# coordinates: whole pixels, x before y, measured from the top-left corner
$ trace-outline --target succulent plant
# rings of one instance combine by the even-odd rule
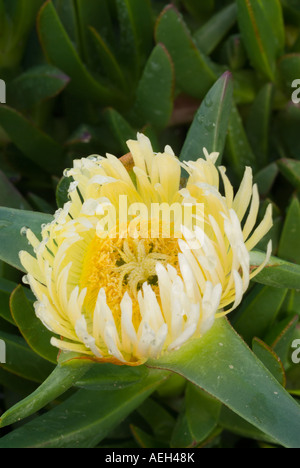
[[[300,110],[297,91],[300,81],[300,2],[295,0],[176,0],[169,4],[161,0],[0,0],[0,78],[6,83],[6,104],[0,104],[0,356],[5,342],[6,362],[0,364],[0,447],[142,447],[146,448],[237,447],[246,444],[250,447],[300,447],[300,412],[297,404],[300,394],[299,340],[300,292],[300,153],[299,136]],[[104,155],[108,152],[120,157],[129,152],[125,141],[136,138],[137,131],[148,135],[156,152],[169,143],[181,161],[195,160],[203,156],[203,148],[220,154],[218,164],[226,165],[228,174],[236,189],[240,185],[246,165],[251,167],[261,196],[260,219],[264,216],[267,205],[272,204],[274,225],[251,255],[252,268],[263,262],[268,243],[272,240],[274,253],[266,267],[255,279],[240,306],[227,319],[222,319],[196,345],[138,367],[120,367],[110,363],[94,364],[63,352],[57,360],[57,350],[50,345],[51,334],[35,316],[32,292],[21,283],[23,268],[19,260],[19,251],[30,249],[22,228],[29,228],[39,237],[42,225],[51,222],[56,206],[62,208],[68,200],[68,190],[72,180],[64,170],[73,166],[73,161],[93,154]]]

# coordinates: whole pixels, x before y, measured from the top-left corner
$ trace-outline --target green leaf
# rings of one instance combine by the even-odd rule
[[[150,367],[169,370],[180,374],[222,402],[236,413],[284,446],[289,447],[298,447],[300,443],[300,407],[289,395],[249,349],[228,323],[227,319],[218,319],[211,330],[200,339],[191,341],[179,350],[169,354],[159,360],[147,362]]]
[[[77,5],[78,1],[70,0],[52,0],[56,11],[63,26],[70,39],[76,48],[77,50],[81,52],[81,41],[77,11]]]
[[[70,187],[71,182],[74,180],[72,177],[62,177],[57,186],[56,193],[56,200],[58,208],[63,208],[64,205],[70,200],[68,191]]]
[[[182,396],[183,392],[184,393],[187,382],[184,378],[179,375],[175,374],[172,374],[166,382],[165,382],[158,388],[157,393],[162,400],[168,401],[171,399],[177,399]]]
[[[299,235],[300,231],[300,204],[298,198],[294,197],[288,209],[287,216],[284,225],[280,241],[278,252],[279,257],[291,262],[295,263],[300,264],[300,239]]]
[[[15,423],[32,415],[60,396],[73,386],[79,378],[85,374],[89,368],[89,365],[84,364],[74,369],[74,367],[66,366],[57,366],[47,379],[31,394],[25,399],[18,403],[3,414],[0,420],[0,427],[4,427]]]
[[[40,237],[41,231],[41,226],[50,222],[54,219],[52,216],[35,212],[17,210],[1,207],[0,208],[0,259],[23,272],[24,270],[19,261],[19,251],[24,250],[33,253],[31,246],[29,246],[27,238],[23,235],[21,233],[22,228],[27,227],[33,231],[37,237]]]
[[[175,421],[174,417],[161,405],[151,398],[149,398],[138,408],[137,412],[144,418],[147,423],[151,428],[154,435],[157,440],[167,443],[170,439],[174,427]]]
[[[203,148],[207,149],[209,153],[214,152],[218,152],[222,155],[225,144],[228,126],[230,110],[233,102],[233,87],[232,78],[230,73],[225,73],[215,84],[206,96],[196,115],[189,131],[182,150],[180,158],[182,161],[187,160],[195,160],[203,156]]]
[[[6,363],[0,365],[4,369],[18,376],[38,383],[42,382],[46,379],[53,369],[51,364],[35,354],[26,343],[24,339],[18,336],[0,331],[0,339],[3,340],[6,346]]]
[[[173,96],[175,83],[175,79],[173,65],[170,57],[166,49],[162,44],[158,44],[153,50],[147,63],[137,89],[137,98],[135,106],[135,110],[146,123],[150,123],[155,127],[162,128],[166,127],[171,117],[173,109]]]
[[[84,54],[91,66],[95,60],[95,58],[92,54],[94,50],[91,47],[89,27],[99,34],[106,44],[108,45],[113,43],[113,27],[111,17],[107,0],[96,1],[76,0],[76,4],[78,13],[78,20],[81,31],[81,36]]]
[[[278,288],[299,289],[300,281],[300,266],[283,260],[272,256],[267,266],[253,279],[253,281]],[[265,253],[257,251],[251,251],[250,254],[250,259],[252,267],[256,267],[262,264],[265,258]]]
[[[7,102],[9,102],[11,106],[21,110],[30,109],[41,102],[47,100],[56,96],[66,88],[70,80],[69,77],[55,67],[48,65],[42,65],[30,69],[19,76],[7,85]]]
[[[238,71],[247,72],[247,70],[242,70],[245,66],[247,62],[247,57],[244,45],[241,38],[240,34],[232,34],[225,42],[220,51],[220,56],[219,60],[223,63],[227,63],[232,71]]]
[[[276,163],[273,163],[265,167],[256,174],[254,178],[254,182],[258,185],[258,189],[261,196],[262,197],[266,197],[269,193],[278,175],[278,169]]]
[[[163,43],[170,54],[175,67],[176,77],[177,84],[182,91],[201,100],[216,80],[216,76],[211,63],[207,57],[198,50],[189,30],[184,22],[183,18],[173,6],[169,5],[164,10],[158,19],[156,27],[156,39],[158,43]]]
[[[273,324],[280,310],[288,291],[287,289],[282,289],[265,286],[256,285],[244,300],[238,311],[236,316],[233,321],[234,326],[237,331],[249,345],[251,344],[253,337],[264,338],[268,330]]]
[[[274,80],[275,64],[277,57],[282,54],[285,42],[283,17],[280,2],[279,0],[237,0],[238,12],[238,22],[249,57],[254,67],[272,81]]]
[[[133,435],[140,448],[167,448],[170,446],[167,444],[160,440],[155,438],[139,428],[131,424],[130,428]]]
[[[220,11],[213,16],[199,29],[194,33],[194,40],[197,46],[204,54],[209,55],[211,54],[223,39],[234,25],[236,21],[237,17],[237,9],[236,4],[233,3]]]
[[[104,390],[113,390],[117,388],[120,389],[133,385],[142,380],[148,375],[148,369],[144,366],[133,367],[125,366],[118,366],[108,363],[101,363],[92,367],[83,378],[78,380],[76,386],[80,388],[84,388],[88,390],[93,390],[97,391]]]
[[[151,373],[142,381],[130,387],[121,390],[117,389],[113,391],[96,391],[81,390],[54,409],[30,422],[0,439],[0,448],[6,447],[57,448],[89,448],[94,447],[109,434],[112,430],[147,398],[168,375],[157,371]]]
[[[197,0],[182,0],[185,7],[191,14],[193,16],[199,19],[203,20],[208,15],[212,12],[215,6],[215,0],[207,0],[204,2],[200,2]]]
[[[4,173],[0,169],[0,206],[4,206],[12,208],[21,209],[31,209],[31,206],[15,187],[9,180]]]
[[[260,167],[265,167],[268,161],[269,141],[269,135],[272,105],[273,88],[272,84],[266,84],[259,92],[252,105],[247,119],[246,128],[249,141],[258,161]]]
[[[299,190],[300,190],[300,162],[292,159],[282,159],[276,162],[278,166],[280,171],[293,186]]]
[[[242,69],[240,70],[233,70],[232,72],[234,84],[234,98],[236,105],[248,104],[252,104],[256,96],[259,89],[258,79],[257,74],[252,70]]]
[[[10,17],[13,23],[14,33],[14,38],[15,44],[22,40],[22,36],[30,31],[30,30],[34,24],[38,10],[42,4],[44,0],[33,0],[29,3],[25,0],[11,0],[5,4],[7,8],[7,3],[9,3],[9,11]]]
[[[245,166],[249,166],[253,168],[254,172],[256,172],[257,166],[257,161],[255,156],[253,152],[246,134],[242,119],[236,106],[233,104],[229,122],[228,135],[227,139],[226,148],[226,156],[232,168],[238,177],[242,177],[245,169]]]
[[[295,395],[300,396],[300,368],[299,363],[295,364],[288,369],[286,373],[287,379],[287,388],[290,393]],[[297,357],[299,357],[299,353],[296,349]],[[295,350],[293,347],[293,351]]]
[[[90,27],[89,30],[91,40],[94,47],[93,59],[95,62],[98,60],[101,67],[101,72],[107,76],[115,85],[120,87],[125,90],[127,87],[123,72],[120,66],[116,57],[110,48],[100,34],[94,28]]]
[[[261,340],[258,338],[254,338],[252,343],[252,347],[253,351],[256,355],[262,362],[265,366],[272,374],[281,385],[285,387],[286,383],[286,379],[285,372],[283,365],[280,359],[273,349]]]
[[[123,116],[114,109],[113,108],[109,108],[105,110],[104,115],[104,120],[107,126],[112,138],[113,138],[114,142],[122,153],[122,155],[128,153],[128,148],[126,142],[130,139],[136,139],[136,132]]]
[[[295,336],[295,332],[297,324],[299,320],[299,316],[293,316],[285,319],[272,328],[268,334],[265,339],[266,343],[270,345],[275,352],[279,357],[285,367],[289,365],[289,358],[292,351],[291,345],[293,340]]]
[[[221,410],[219,421],[220,426],[230,432],[246,438],[265,441],[273,443],[276,443],[276,441],[259,430],[254,426],[243,419],[232,411],[227,408],[224,405]]]
[[[41,9],[38,19],[38,29],[41,43],[48,60],[60,69],[70,77],[71,81],[68,87],[69,91],[85,99],[95,101],[100,104],[107,104],[118,101],[118,93],[113,91],[97,80],[87,71],[61,22],[52,2],[48,0]]]
[[[175,427],[172,439],[172,447],[190,447],[198,445],[208,437],[217,426],[221,407],[221,403],[217,400],[205,392],[194,385],[188,383],[186,393],[184,409]]]
[[[292,95],[293,90],[292,85],[295,79],[300,76],[300,54],[289,54],[282,56],[278,64],[279,73],[283,88],[286,92],[289,97]]]
[[[50,344],[51,337],[55,335],[48,330],[37,317],[34,310],[33,303],[28,300],[22,287],[23,286],[18,286],[12,294],[10,301],[10,305],[13,318],[25,340],[33,351],[45,359],[55,364],[57,361],[58,350]]]
[[[119,19],[121,36],[119,45],[120,55],[120,60],[125,64],[131,65],[136,74],[134,74],[135,77],[143,66],[147,58],[151,51],[153,44],[153,29],[154,25],[151,4],[150,0],[116,0],[117,11]]]
[[[49,136],[35,126],[21,114],[10,107],[0,105],[0,124],[20,151],[29,159],[35,163],[44,170],[50,173],[56,173],[62,170],[63,166],[63,148]]]
[[[274,141],[275,145],[279,146],[281,157],[285,158],[300,159],[300,141],[299,136],[300,114],[300,107],[290,101],[284,110],[278,113],[276,124],[274,130]]]
[[[10,311],[9,303],[11,294],[14,290],[16,287],[18,285],[11,281],[9,281],[3,278],[0,278],[0,317],[12,324],[15,325],[15,323]]]

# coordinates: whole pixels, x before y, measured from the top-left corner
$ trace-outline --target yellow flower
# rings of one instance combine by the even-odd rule
[[[89,355],[98,360],[130,365],[138,365],[182,346],[187,340],[200,337],[211,328],[216,318],[228,313],[239,305],[252,277],[260,272],[272,254],[270,242],[265,263],[254,272],[250,270],[249,253],[272,226],[272,210],[270,205],[262,222],[255,228],[259,205],[258,189],[253,183],[252,171],[247,167],[239,190],[235,196],[224,167],[216,168],[217,153],[210,154],[204,149],[205,158],[181,164],[169,146],[163,154],[154,154],[149,140],[139,133],[137,141],[129,141],[128,145],[134,161],[134,177],[130,175],[119,160],[110,154],[105,158],[97,156],[75,161],[73,168],[64,174],[74,178],[69,190],[70,201],[56,213],[53,223],[42,227],[42,243],[28,229],[27,237],[34,249],[35,257],[25,252],[20,253],[21,262],[28,273],[26,278],[37,299],[35,306],[37,315],[49,330],[61,337],[60,341],[53,337],[51,343],[61,349]],[[152,206],[169,207],[170,219],[161,219],[159,211],[152,210]],[[180,187],[182,165],[189,175],[185,189]],[[128,205],[128,219],[120,199]],[[220,178],[224,188],[224,196],[220,191]],[[191,216],[182,216],[188,208]],[[135,206],[140,207],[139,215]]]

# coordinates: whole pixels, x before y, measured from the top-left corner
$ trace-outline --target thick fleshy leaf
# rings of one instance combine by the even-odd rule
[[[297,290],[299,289],[300,279],[300,266],[283,260],[272,256],[267,266],[253,279],[256,282],[263,284],[280,288],[296,289]],[[262,264],[265,258],[265,253],[257,251],[252,251],[250,254],[250,258],[252,267],[256,267]]]
[[[81,42],[80,31],[78,21],[77,4],[72,0],[52,0],[53,4],[61,22],[67,33],[72,42],[78,51],[81,50]]]
[[[256,96],[259,89],[258,79],[257,74],[252,70],[242,69],[240,70],[233,70],[232,73],[234,81],[234,98],[236,105],[248,104],[252,104]]]
[[[9,303],[11,294],[17,286],[14,282],[6,280],[5,278],[0,278],[0,317],[7,321],[13,325],[15,325],[15,323],[10,311]]]
[[[300,141],[299,136],[300,114],[300,106],[290,101],[284,110],[278,113],[277,119],[275,123],[274,132],[275,132],[273,136],[275,145],[279,146],[280,154],[283,159],[289,158],[293,159],[298,160],[300,159]]]
[[[47,379],[31,394],[25,399],[18,403],[3,414],[0,419],[0,428],[13,424],[18,421],[22,420],[32,415],[50,403],[64,393],[75,384],[77,380],[85,374],[89,368],[91,364],[83,364],[75,368],[72,366],[57,366]]]
[[[119,93],[113,91],[93,77],[88,71],[82,62],[77,52],[61,22],[52,2],[48,0],[40,11],[38,22],[38,29],[41,42],[48,60],[65,73],[72,79],[69,85],[69,91],[86,99],[93,100],[101,104],[107,104],[118,101],[117,94]]]
[[[128,153],[128,148],[125,142],[131,139],[136,139],[136,132],[123,116],[113,108],[109,108],[103,113],[105,123],[110,133],[113,140],[113,144],[116,145],[117,152],[121,150],[121,155]]]
[[[21,114],[12,108],[7,106],[0,106],[0,124],[7,133],[13,142],[24,155],[44,170],[50,173],[56,173],[62,170],[63,166],[63,148],[48,135],[35,126]],[[45,159],[47,163],[45,166]]]
[[[175,67],[176,77],[177,84],[182,91],[194,97],[202,99],[216,80],[216,75],[209,60],[203,53],[198,50],[186,25],[182,17],[172,4],[166,7],[158,19],[156,27],[156,39],[158,43],[163,43],[166,47],[170,54]]]
[[[169,446],[168,444],[150,435],[138,427],[131,425],[130,428],[135,440],[140,448],[154,448],[158,449],[159,448],[168,448]]]
[[[286,367],[289,363],[289,358],[293,350],[291,345],[295,337],[296,326],[297,326],[299,320],[298,316],[293,315],[277,323],[269,332],[265,339],[266,343],[272,348],[279,357],[284,365]]]
[[[69,196],[68,191],[70,187],[71,182],[74,180],[72,177],[62,177],[59,182],[57,186],[56,193],[56,200],[58,208],[63,208],[63,207],[69,200]]]
[[[272,163],[261,170],[255,175],[254,181],[258,186],[259,193],[262,197],[266,197],[271,189],[275,181],[279,171],[278,170],[276,163]]]
[[[269,79],[274,80],[275,65],[276,59],[282,52],[285,44],[283,17],[280,2],[279,0],[237,0],[238,12],[238,19],[239,25],[249,57],[254,67],[265,75]]]
[[[246,134],[242,119],[240,115],[239,111],[235,105],[233,105],[229,121],[228,134],[226,146],[226,156],[232,168],[238,177],[242,177],[246,166],[250,166],[256,173],[257,165],[257,161],[253,152]]]
[[[12,208],[21,209],[31,209],[30,205],[27,201],[21,194],[14,186],[2,171],[0,169],[0,206],[4,206]]]
[[[300,235],[299,237],[300,229],[300,204],[298,198],[294,197],[288,209],[287,215],[283,229],[280,241],[278,252],[279,257],[294,263],[300,264]]]
[[[39,237],[41,232],[41,226],[50,222],[54,219],[52,216],[35,212],[17,210],[1,207],[0,208],[0,259],[23,272],[24,270],[20,263],[19,256],[19,251],[24,250],[33,253],[31,246],[29,246],[27,238],[21,234],[22,228],[26,227],[29,228]]]
[[[220,11],[213,16],[199,29],[194,33],[194,40],[198,48],[206,55],[210,55],[226,35],[236,22],[237,16],[237,9],[236,4],[233,3]]]
[[[278,161],[277,160],[277,164],[281,173],[285,176],[294,187],[300,190],[300,162],[292,159],[283,159]]]
[[[103,38],[98,32],[95,28],[89,26],[90,40],[93,46],[94,51],[93,55],[93,59],[95,63],[99,62],[99,66],[101,66],[101,73],[106,76],[117,86],[121,87],[122,89],[126,89],[127,85],[124,76],[123,72],[116,57],[111,49],[107,44]]]
[[[149,398],[139,407],[137,411],[147,423],[150,427],[156,439],[162,441],[167,442],[169,441],[175,424],[175,420],[173,416],[160,404],[153,399]]]
[[[261,89],[253,103],[246,124],[247,136],[258,161],[258,165],[261,167],[265,167],[268,161],[269,141],[269,135],[272,104],[273,87],[272,84],[267,84]]]
[[[286,373],[287,379],[287,388],[290,393],[299,397],[300,395],[300,365],[299,367],[300,362],[296,363],[294,363],[294,365],[289,368]],[[296,353],[297,362],[300,358],[299,350],[299,346],[297,349],[292,349],[294,350],[292,351]]]
[[[155,371],[150,373],[148,377],[135,385],[121,390],[117,389],[113,391],[96,391],[81,390],[54,409],[19,428],[0,439],[0,448],[26,447],[37,448],[90,448],[94,447],[107,436],[110,431],[115,427],[144,401],[169,374]]]
[[[238,312],[233,321],[234,326],[237,331],[249,345],[251,344],[253,337],[264,338],[268,330],[273,324],[280,310],[287,293],[287,289],[282,288],[282,289],[265,286],[256,285],[244,300],[241,305]]]
[[[300,443],[300,407],[289,395],[249,349],[225,319],[218,319],[212,329],[200,339],[189,342],[178,351],[173,352],[158,360],[149,362],[150,367],[164,369],[179,373],[196,385],[200,387],[222,402],[236,413],[284,446],[289,447],[298,447]]]
[[[84,388],[88,390],[93,390],[97,391],[102,390],[113,390],[117,388],[120,389],[133,385],[145,378],[148,374],[148,369],[144,366],[133,367],[127,366],[118,366],[108,363],[102,363],[92,367],[83,378],[78,380],[76,386],[80,388]]]
[[[180,158],[182,161],[195,160],[203,156],[203,148],[207,149],[209,153],[214,152],[218,152],[222,155],[225,144],[228,126],[230,111],[233,101],[233,87],[232,78],[230,73],[225,73],[215,84],[206,96],[195,117],[184,144]]]
[[[139,71],[143,66],[149,53],[150,54],[153,43],[153,29],[154,25],[151,4],[150,0],[116,0],[116,4],[120,27],[121,36],[119,46],[120,60],[125,66],[130,67],[130,71],[134,78],[138,78]]]
[[[235,413],[227,408],[228,407],[223,406],[221,410],[219,421],[220,426],[224,429],[229,431],[235,434],[246,438],[274,443],[277,443],[273,439],[259,430],[254,426],[243,419]]]
[[[292,96],[291,95],[293,91],[292,85],[294,81],[300,76],[300,54],[292,53],[294,54],[289,54],[282,56],[278,64],[278,67],[283,88],[286,92],[288,96]]]
[[[105,44],[113,44],[113,27],[110,14],[107,0],[96,1],[76,0],[78,24],[79,22],[84,57],[92,67],[95,63],[94,49],[91,46],[89,28],[91,28],[104,39]]]
[[[153,125],[154,127],[163,128],[167,125],[171,117],[173,108],[173,97],[175,82],[173,64],[169,55],[166,49],[162,44],[158,44],[153,50],[147,63],[137,89],[137,98],[135,106],[135,110],[144,121]]]
[[[238,34],[232,34],[225,42],[220,52],[220,59],[223,63],[227,63],[232,71],[240,71],[245,72],[248,70],[242,70],[245,66],[247,61],[247,57],[244,45],[241,36]]]
[[[1,365],[4,369],[20,377],[39,383],[44,381],[53,370],[53,366],[32,351],[22,337],[0,331],[0,339],[3,340],[6,346],[6,363]]]
[[[286,383],[286,378],[284,368],[282,363],[280,359],[273,349],[261,340],[258,338],[254,338],[252,344],[252,348],[257,357],[262,361],[265,366],[272,374],[278,381],[281,385],[285,387]]]
[[[204,2],[200,2],[197,0],[182,0],[182,2],[187,10],[194,16],[199,19],[204,20],[207,16],[211,14],[215,6],[215,0],[207,0]]]
[[[56,96],[62,91],[63,91],[70,81],[69,77],[56,68],[50,65],[41,65],[28,70],[19,76],[8,85],[7,90],[7,101],[12,106],[18,109],[30,109],[41,102]]]
[[[50,344],[51,337],[54,336],[42,323],[37,317],[32,302],[27,299],[23,286],[18,286],[11,295],[10,305],[13,318],[25,340],[34,352],[49,361],[55,364],[57,361],[58,350]]]
[[[14,38],[17,43],[22,37],[34,24],[35,18],[39,8],[42,4],[44,0],[32,0],[29,5],[26,0],[12,0],[9,2],[8,11],[9,15],[14,26]]]
[[[12,0],[1,2],[0,7],[0,12],[1,18],[0,22],[1,30],[1,39],[0,66],[5,69],[17,67],[22,58],[27,41],[28,36],[34,25],[38,10],[42,4],[44,0],[32,0],[29,5],[26,0]]]
[[[166,401],[167,401],[171,399],[175,399],[180,397],[184,393],[187,383],[186,379],[185,379],[181,376],[176,374],[172,374],[166,382],[165,382],[158,388],[157,392],[158,396]]]
[[[172,447],[192,447],[198,445],[208,437],[217,426],[222,403],[192,384],[188,383],[185,397],[185,406],[174,430],[172,440]]]

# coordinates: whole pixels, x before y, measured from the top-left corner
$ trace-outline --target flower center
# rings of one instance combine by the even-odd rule
[[[84,258],[80,283],[81,288],[87,288],[87,292],[85,304],[86,314],[92,318],[100,288],[104,288],[108,305],[113,313],[114,319],[118,322],[121,314],[120,303],[126,291],[133,301],[134,322],[137,326],[141,320],[137,296],[144,282],[148,282],[159,298],[159,289],[157,284],[156,265],[159,261],[164,265],[171,264],[179,273],[178,254],[178,238],[140,238],[134,239],[130,237],[122,238],[118,237],[114,238],[107,237],[103,238],[96,235],[91,242]]]

